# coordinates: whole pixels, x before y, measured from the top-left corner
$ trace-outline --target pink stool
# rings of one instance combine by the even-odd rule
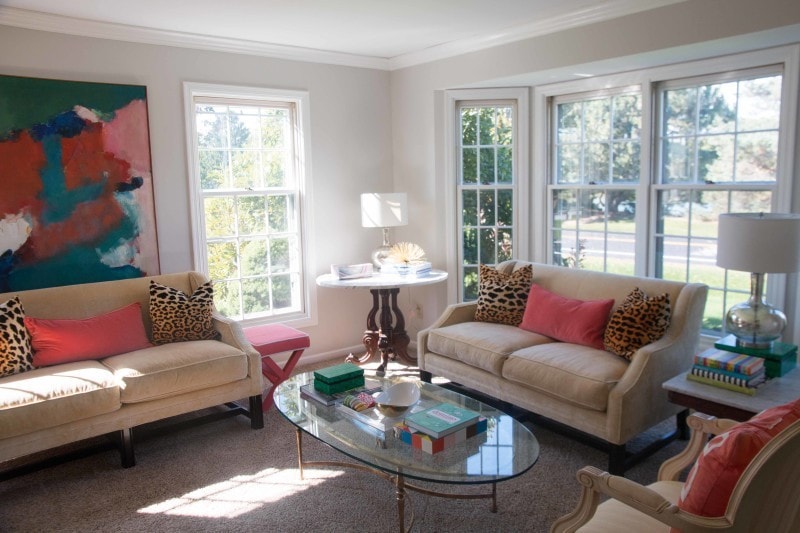
[[[262,405],[265,413],[273,404],[273,390],[290,376],[305,348],[310,347],[310,339],[308,335],[300,331],[282,324],[270,324],[266,325],[249,327],[243,330],[246,338],[261,355],[262,363],[262,374],[272,385],[264,396]],[[276,364],[270,356],[289,351],[293,351],[288,360],[282,369]]]

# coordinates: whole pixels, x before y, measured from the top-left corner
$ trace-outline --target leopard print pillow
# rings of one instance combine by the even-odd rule
[[[669,294],[649,297],[638,286],[629,294],[612,315],[606,327],[604,335],[604,344],[605,350],[630,360],[638,349],[659,339],[665,334],[670,324],[671,310]]]
[[[34,369],[30,334],[24,324],[25,313],[19,298],[16,297],[0,305],[0,377],[7,376]]]
[[[212,320],[213,300],[213,286],[211,281],[207,282],[197,288],[192,295],[188,296],[180,290],[159,284],[151,280],[149,290],[149,309],[152,326],[152,335],[154,344],[200,340],[219,339],[219,333],[214,329]]]
[[[480,265],[479,278],[479,292],[475,317],[475,321],[490,322],[518,326],[522,320],[532,282],[532,265],[526,265],[509,274],[504,274],[491,267]]]

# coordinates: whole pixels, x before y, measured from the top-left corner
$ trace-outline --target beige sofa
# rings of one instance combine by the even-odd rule
[[[613,298],[615,309],[633,288],[638,287],[650,296],[669,293],[672,310],[670,325],[664,337],[638,350],[630,362],[614,354],[591,347],[565,343],[513,326],[474,321],[476,302],[451,305],[431,327],[418,334],[418,362],[423,380],[430,380],[432,375],[439,376],[595,437],[610,453],[609,471],[619,475],[638,458],[628,456],[625,444],[638,434],[680,412],[679,423],[685,428],[685,413],[682,408],[669,403],[660,384],[689,368],[698,345],[701,321],[707,294],[706,285],[616,275],[533,263],[533,282],[552,292],[570,298],[589,300]],[[498,265],[498,270],[509,273],[527,262],[509,261]]]
[[[220,334],[220,339],[169,343],[97,360],[80,361],[40,368],[0,378],[0,462],[87,438],[108,434],[118,437],[124,467],[134,466],[132,429],[149,422],[246,398],[250,398],[249,411],[232,405],[235,413],[248,413],[254,430],[264,427],[261,403],[262,381],[259,355],[247,341],[237,323],[215,313],[214,326]],[[199,273],[187,272],[157,276],[0,294],[0,303],[18,295],[28,317],[56,319],[82,319],[103,314],[135,302],[140,302],[147,335],[152,334],[149,313],[149,283],[151,279],[189,294],[207,280]]]

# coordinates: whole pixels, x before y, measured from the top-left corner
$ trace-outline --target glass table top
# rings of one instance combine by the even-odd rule
[[[275,405],[284,417],[297,427],[355,460],[383,471],[425,481],[459,484],[473,484],[497,482],[512,478],[524,473],[534,465],[539,455],[539,444],[530,430],[509,415],[477,400],[433,384],[415,381],[420,388],[421,398],[414,411],[420,410],[444,402],[464,407],[477,412],[487,419],[487,431],[435,454],[425,452],[401,441],[391,428],[394,422],[402,422],[402,417],[385,421],[388,430],[382,431],[343,413],[341,407],[327,406],[301,394],[301,386],[308,384],[313,387],[313,371],[294,376],[277,387],[274,393]],[[367,381],[377,381],[385,388],[398,380],[368,377]]]

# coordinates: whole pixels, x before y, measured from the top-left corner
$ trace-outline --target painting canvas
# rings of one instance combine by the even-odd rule
[[[158,252],[153,198],[146,90],[143,86],[69,81],[7,76],[0,76],[0,292],[4,292],[137,277],[159,273]]]

